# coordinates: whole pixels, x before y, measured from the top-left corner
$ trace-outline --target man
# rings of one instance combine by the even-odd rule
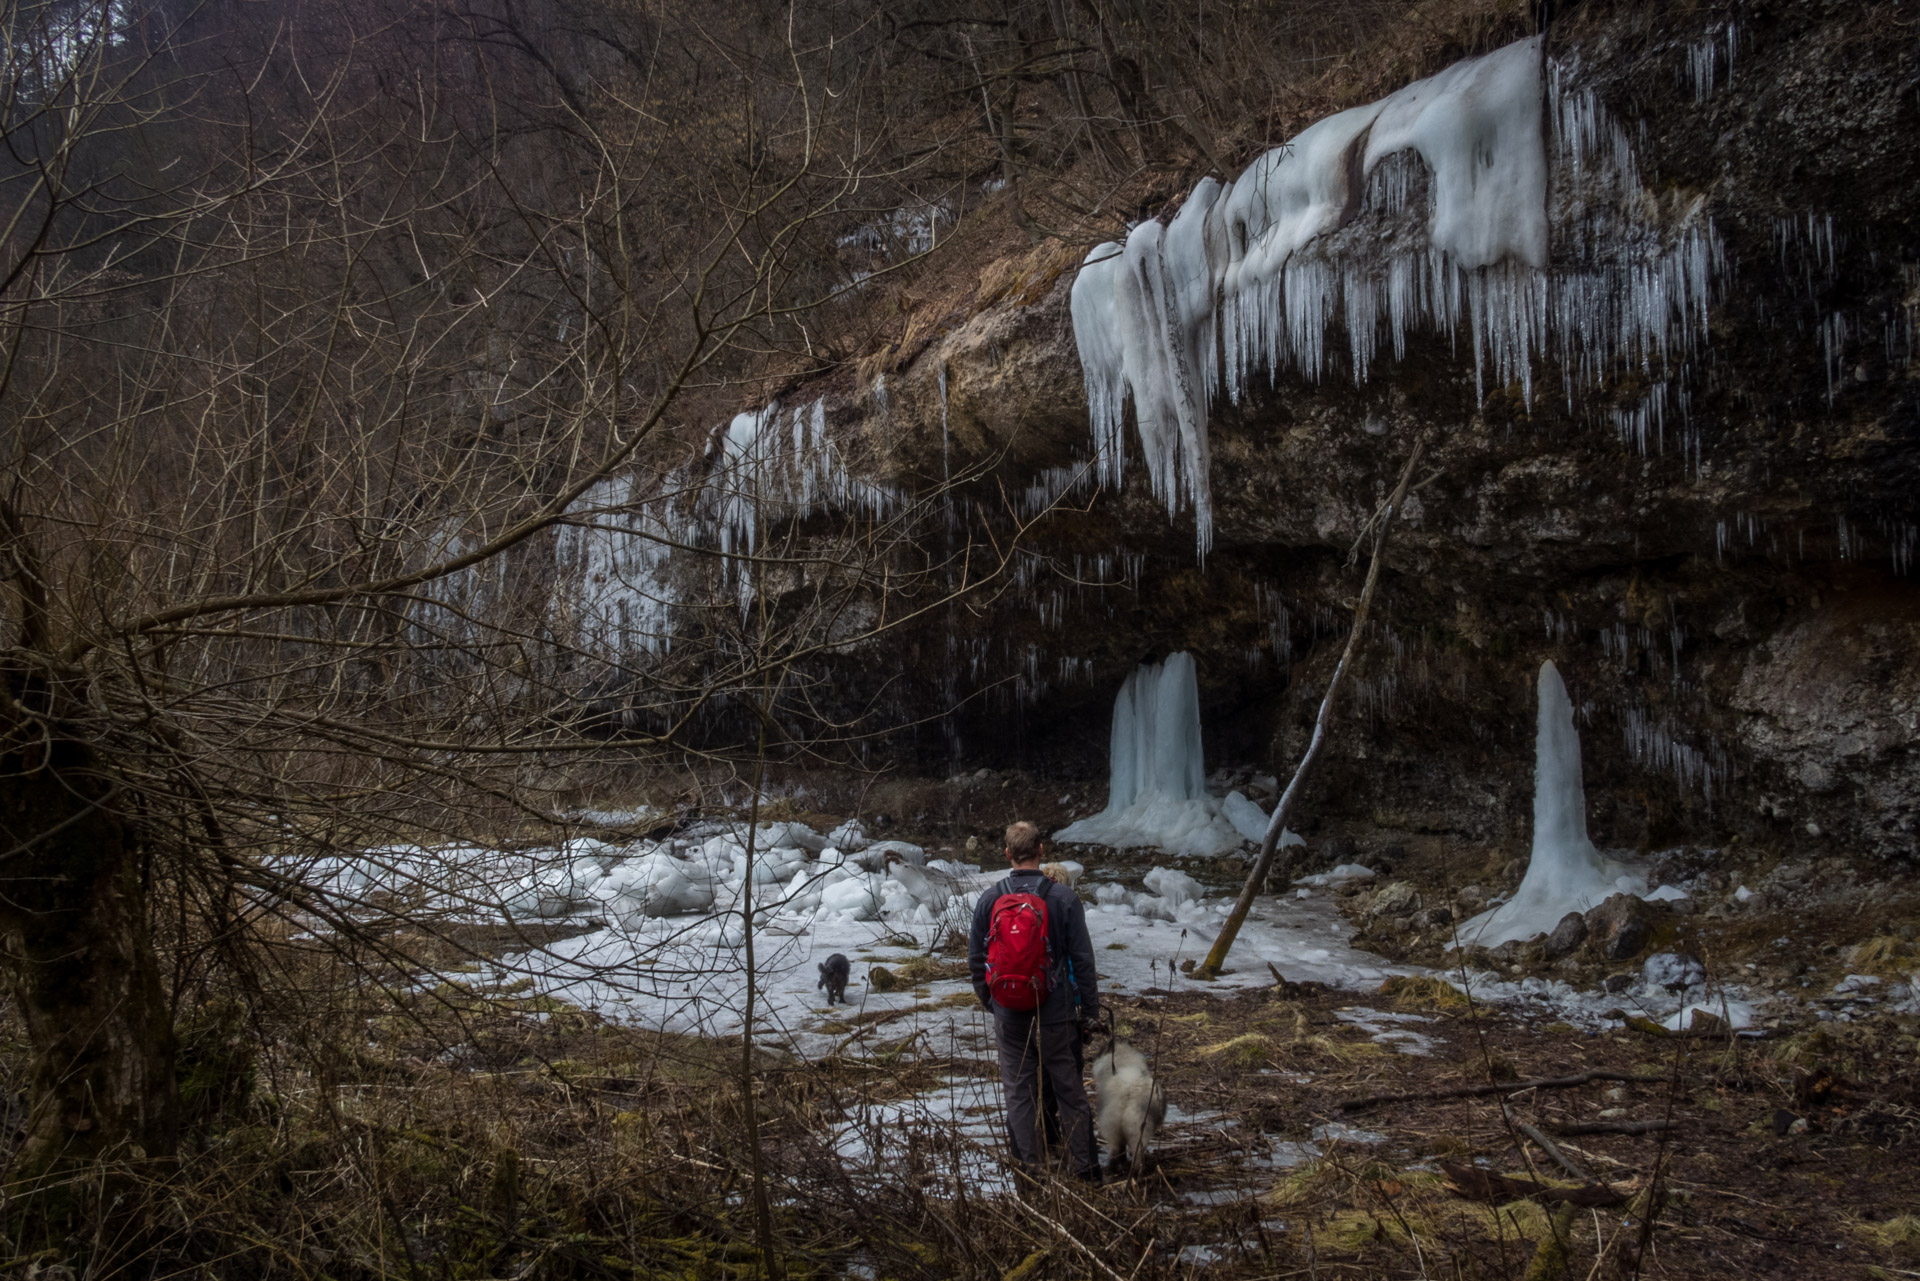
[[[1000,1064],[1007,1103],[1009,1145],[1018,1164],[1035,1173],[1041,1168],[1044,1147],[1038,1124],[1044,1090],[1056,1108],[1070,1172],[1092,1182],[1098,1178],[1091,1112],[1081,1074],[1083,1028],[1098,1016],[1098,993],[1094,954],[1081,901],[1074,891],[1049,879],[1039,869],[1045,851],[1036,826],[1021,820],[1005,829],[1005,854],[1012,869],[1008,876],[982,893],[976,907],[970,938],[969,965],[975,992],[994,1015]],[[1005,937],[1019,928],[1012,909],[1028,900],[1010,898],[997,923],[995,907],[1003,897],[1031,895],[1044,902],[1046,926],[1044,976],[1033,983],[1030,995],[1009,983],[1007,974],[990,974],[989,951],[998,951],[1003,965],[1009,954]],[[994,943],[996,926],[1004,937]]]

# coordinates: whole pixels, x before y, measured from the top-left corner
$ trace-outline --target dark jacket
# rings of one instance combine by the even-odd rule
[[[1073,889],[1057,884],[1036,869],[1014,869],[1007,877],[984,890],[977,903],[970,936],[969,967],[974,989],[984,1005],[991,999],[986,980],[986,952],[993,905],[1004,891],[1042,894],[1046,901],[1054,971],[1051,990],[1037,1012],[1042,1023],[1057,1023],[1098,1016],[1098,988],[1094,954],[1082,902]]]

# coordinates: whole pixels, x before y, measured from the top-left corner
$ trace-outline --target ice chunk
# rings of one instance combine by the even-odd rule
[[[862,823],[857,817],[847,821],[836,828],[824,838],[826,845],[847,852],[861,851],[870,843]]]
[[[875,871],[883,871],[886,866],[903,862],[917,867],[925,865],[927,860],[923,847],[899,840],[890,840],[871,843],[861,850],[857,861]]]
[[[1340,864],[1327,872],[1299,878],[1296,884],[1323,888],[1356,881],[1375,879],[1376,873],[1363,865],[1355,864]]]
[[[665,851],[656,851],[618,867],[608,878],[612,892],[608,899],[616,913],[627,920],[637,917],[657,918],[703,911],[713,906],[715,897],[712,874],[707,867],[693,860],[677,858]]]
[[[1134,914],[1144,919],[1157,919],[1171,921],[1176,918],[1176,905],[1155,894],[1140,893],[1130,896],[1129,905]]]
[[[1263,808],[1236,790],[1228,793],[1220,804],[1224,815],[1243,838],[1257,844],[1263,841],[1270,817]],[[1304,839],[1290,829],[1283,829],[1279,844],[1280,849],[1305,845]]]
[[[1669,885],[1661,885],[1645,895],[1645,899],[1652,902],[1675,901],[1687,899],[1690,895],[1683,889]]]
[[[1098,885],[1094,891],[1095,902],[1100,905],[1109,907],[1123,905],[1127,902],[1130,892],[1122,884],[1110,882]]]
[[[823,917],[837,917],[855,920],[871,920],[880,914],[882,903],[882,892],[877,883],[882,879],[871,874],[851,876],[826,886],[821,895],[819,911]]]
[[[1689,1003],[1663,1021],[1662,1026],[1672,1031],[1689,1031],[1695,1027],[1696,1015],[1708,1021],[1705,1026],[1712,1026],[1714,1021],[1723,1022],[1735,1031],[1747,1028],[1754,1022],[1755,1009],[1747,1003],[1733,1000]]]
[[[1188,903],[1196,902],[1204,897],[1205,889],[1197,880],[1179,870],[1156,866],[1144,876],[1143,882],[1148,888],[1176,907]]]
[[[752,880],[757,885],[784,883],[792,874],[794,869],[807,861],[804,851],[794,848],[775,848],[757,852],[753,863]]]
[[[1527,872],[1511,900],[1465,921],[1458,931],[1459,941],[1488,947],[1549,933],[1568,912],[1585,912],[1621,889],[1623,876],[1634,893],[1644,893],[1647,886],[1623,865],[1603,857],[1588,838],[1579,739],[1565,685],[1552,661],[1540,668],[1537,722],[1533,844]]]
[[[1650,955],[1643,965],[1643,978],[1648,987],[1657,987],[1677,991],[1699,984],[1705,980],[1705,967],[1696,958],[1680,953],[1667,952]]]
[[[937,914],[945,909],[952,895],[951,888],[921,868],[908,863],[895,863],[886,872],[890,883],[899,885],[910,895],[916,904],[924,905]]]
[[[882,880],[879,886],[881,904],[880,911],[883,916],[896,919],[905,916],[912,916],[921,904],[910,888],[898,880],[889,877]]]
[[[790,847],[816,853],[824,849],[829,841],[802,823],[795,821],[762,825],[758,830],[758,844],[763,847]]]

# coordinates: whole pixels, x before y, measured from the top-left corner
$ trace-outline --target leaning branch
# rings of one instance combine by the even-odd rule
[[[1288,820],[1292,817],[1306,782],[1323,749],[1336,700],[1363,632],[1376,587],[1393,518],[1403,503],[1425,444],[1417,440],[1390,498],[1372,522],[1374,531],[1371,561],[1346,644],[1323,697],[1308,748],[1269,820],[1257,859],[1234,906],[1224,922],[1198,976],[1213,977],[1222,973],[1228,954],[1261,887],[1266,883]]]

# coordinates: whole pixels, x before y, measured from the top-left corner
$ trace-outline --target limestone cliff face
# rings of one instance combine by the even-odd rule
[[[1910,41],[1853,4],[1801,2],[1753,6],[1573,6],[1548,30],[1549,53],[1619,121],[1637,157],[1644,217],[1709,223],[1722,248],[1709,327],[1684,368],[1617,371],[1568,397],[1552,360],[1536,361],[1532,398],[1516,385],[1483,388],[1460,340],[1427,332],[1358,381],[1337,361],[1318,383],[1282,375],[1237,405],[1216,405],[1211,432],[1216,544],[1202,566],[1186,518],[1172,519],[1135,466],[1119,491],[1076,490],[1029,534],[1043,563],[1017,591],[903,639],[901,706],[923,714],[1006,680],[918,739],[924,765],[1018,763],[1095,777],[1104,767],[1106,714],[1121,677],[1136,661],[1182,648],[1199,658],[1212,764],[1292,768],[1363,570],[1346,555],[1418,434],[1430,458],[1389,553],[1381,611],[1316,807],[1495,842],[1523,839],[1530,766],[1531,676],[1544,656],[1557,660],[1580,711],[1596,840],[1612,845],[1718,844],[1737,834],[1766,848],[1912,861],[1920,790],[1920,584],[1913,565],[1920,504],[1920,415],[1912,362],[1920,287],[1920,65]],[[886,379],[884,411],[870,396],[836,405],[837,422],[867,434],[903,475],[985,461],[1012,494],[1089,457],[1087,409],[1067,306],[1073,258],[1043,247],[1021,269],[1022,288],[948,328]]]

